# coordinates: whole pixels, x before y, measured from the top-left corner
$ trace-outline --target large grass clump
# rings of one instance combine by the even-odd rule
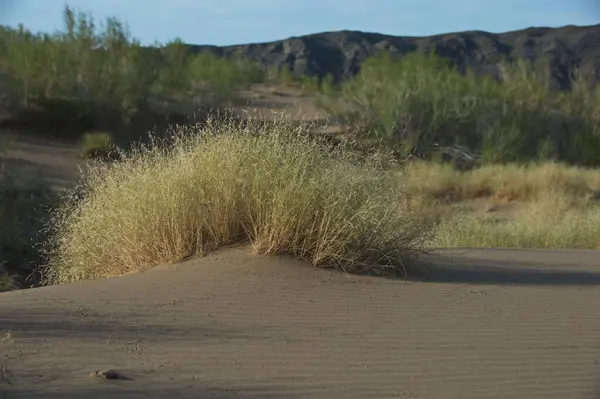
[[[145,269],[159,263],[176,262],[195,254],[203,254],[228,244],[249,242],[257,254],[290,254],[316,265],[355,271],[400,265],[405,257],[419,253],[432,231],[397,205],[403,193],[385,154],[360,156],[343,145],[329,146],[310,136],[310,123],[293,124],[283,116],[270,123],[247,120],[242,122],[232,119],[210,122],[202,128],[197,126],[178,127],[172,142],[157,142],[137,149],[109,167],[100,163],[92,167],[84,181],[82,198],[71,201],[56,214],[51,263],[44,269],[47,283],[62,283],[120,275]]]

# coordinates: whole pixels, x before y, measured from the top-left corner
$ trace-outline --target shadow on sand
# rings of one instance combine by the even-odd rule
[[[409,262],[407,266],[407,272],[400,277],[398,272],[387,277],[393,278],[402,278],[412,281],[447,283],[510,285],[578,286],[595,286],[600,285],[600,251],[582,251],[580,255],[586,255],[584,260],[578,259],[577,251],[564,252],[551,250],[547,251],[531,251],[507,250],[506,254],[523,253],[523,260],[507,259],[502,256],[503,250],[491,250],[489,256],[485,256],[486,250],[478,250],[479,257],[469,257],[469,250],[452,253],[433,253],[419,260]],[[547,262],[552,258],[554,253],[561,254],[564,259],[568,254],[572,254],[572,261]],[[535,259],[537,253],[539,260]]]

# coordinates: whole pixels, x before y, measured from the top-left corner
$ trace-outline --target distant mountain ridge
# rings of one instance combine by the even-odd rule
[[[226,46],[190,45],[191,50],[197,52],[210,52],[223,57],[239,56],[254,60],[267,67],[279,67],[288,66],[293,73],[323,76],[331,73],[337,81],[358,74],[363,60],[384,50],[399,55],[433,47],[439,55],[450,58],[458,67],[469,67],[477,73],[497,74],[496,64],[502,59],[512,60],[523,58],[534,61],[544,57],[549,60],[552,81],[556,88],[565,89],[569,87],[570,76],[577,67],[594,68],[596,81],[600,80],[600,24],[590,26],[566,26],[558,28],[530,28],[498,34],[481,31],[469,31],[422,37],[404,37],[354,31],[325,32],[265,43]]]

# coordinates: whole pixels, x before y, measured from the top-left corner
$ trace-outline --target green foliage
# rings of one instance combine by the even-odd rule
[[[81,156],[84,158],[97,158],[108,159],[114,149],[114,140],[112,134],[105,132],[88,132],[82,136],[81,151]]]
[[[14,290],[19,288],[19,284],[16,280],[16,276],[13,275],[6,272],[2,270],[2,264],[0,264],[0,293],[9,291]]]
[[[219,58],[209,53],[199,53],[191,57],[187,67],[187,71],[191,85],[192,94],[210,96],[209,99],[220,104],[225,99],[234,97],[236,90],[240,88],[248,88],[252,83],[261,82],[264,78],[264,74],[263,70],[247,60],[237,59],[229,59]]]
[[[274,67],[269,71],[269,80],[276,83],[284,85],[291,86],[296,85],[299,79],[292,73],[291,69],[288,65],[284,65],[282,68]]]
[[[318,76],[312,76],[305,74],[298,76],[291,72],[290,67],[286,65],[282,68],[274,67],[268,71],[266,75],[267,79],[271,82],[288,86],[298,87],[307,92],[314,93],[330,93],[333,89],[334,76],[331,73],[321,78]]]
[[[169,90],[180,91],[188,89],[188,66],[190,59],[190,55],[184,43],[178,38],[160,48],[163,68],[159,70],[158,75],[161,91]]]
[[[97,33],[95,23],[91,16],[81,13],[76,13],[67,6],[64,12],[65,31],[52,34],[33,34],[22,26],[14,31],[7,31],[4,42],[6,61],[3,66],[3,71],[10,80],[12,93],[16,103],[26,107],[32,103],[39,103],[46,99],[59,99],[75,101],[83,101],[87,104],[109,105],[119,110],[126,119],[136,112],[138,106],[148,94],[148,87],[152,77],[142,58],[141,46],[131,38],[123,24],[114,18],[107,18],[103,32]]]
[[[594,71],[586,70],[582,70],[576,72],[572,82],[572,88],[569,92],[562,93],[558,100],[560,109],[566,114],[571,116],[571,119],[567,125],[571,130],[576,130],[572,140],[569,144],[568,150],[569,159],[578,160],[585,164],[592,165],[596,165],[600,164],[600,85],[591,83]]]
[[[177,93],[183,102],[191,99],[203,101],[206,107],[218,106],[233,95],[235,89],[264,79],[264,71],[249,61],[225,59],[206,53],[192,54],[186,45],[177,40],[155,49],[144,48],[137,40],[133,39],[125,24],[115,18],[106,19],[99,30],[91,15],[75,11],[67,6],[64,11],[64,30],[50,34],[33,34],[21,25],[16,29],[1,28],[0,33],[0,72],[8,78],[11,102],[14,107],[28,107],[42,103],[49,99],[70,101],[82,105],[81,114],[88,114],[98,107],[103,107],[117,110],[125,122],[130,121],[132,117],[152,99],[169,99]]]
[[[458,71],[449,61],[434,54],[413,53],[396,60],[387,54],[367,60],[363,65],[360,73],[336,89],[332,87],[327,91],[321,91],[318,101],[319,106],[327,112],[344,120],[365,138],[419,153],[431,153],[433,147],[442,148],[465,145],[485,163],[537,160],[551,158],[587,164],[598,163],[600,95],[586,87],[561,97],[551,92],[548,75],[540,72],[545,69],[522,61],[500,64],[501,76],[500,82],[488,76],[478,76],[469,71],[465,74]],[[584,127],[569,135],[557,125],[556,117],[572,121],[574,117],[582,119]]]

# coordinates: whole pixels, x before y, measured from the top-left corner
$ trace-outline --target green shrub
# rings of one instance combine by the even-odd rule
[[[7,79],[12,109],[27,109],[33,104],[56,101],[73,103],[79,116],[90,116],[97,107],[117,110],[123,121],[128,122],[142,109],[150,106],[151,100],[170,100],[174,97],[183,102],[190,102],[205,108],[218,108],[236,95],[234,90],[265,79],[265,70],[249,61],[236,58],[230,59],[220,58],[210,53],[204,52],[193,54],[188,46],[178,40],[153,48],[144,48],[137,40],[133,39],[125,24],[115,18],[108,18],[100,32],[91,15],[76,11],[67,6],[64,11],[64,30],[49,34],[34,34],[21,25],[18,29],[0,28],[0,73]]]
[[[564,160],[588,165],[598,163],[600,143],[600,91],[585,87],[566,95],[551,92],[548,75],[541,72],[547,69],[522,61],[500,64],[501,82],[487,76],[477,76],[469,71],[465,74],[460,72],[447,60],[435,55],[416,52],[396,59],[387,54],[365,61],[359,74],[346,82],[337,90],[329,90],[319,95],[318,105],[330,114],[339,117],[352,127],[365,139],[403,148],[407,151],[430,155],[440,148],[466,146],[483,163],[514,162],[527,162],[548,159]],[[566,132],[560,119],[568,119],[570,124],[576,118],[581,118],[583,127]]]
[[[65,31],[51,34],[33,34],[22,26],[15,30],[5,30],[4,35],[3,57],[2,70],[9,79],[13,104],[27,108],[30,102],[50,99],[76,101],[82,101],[93,106],[109,106],[119,110],[125,120],[132,116],[151,92],[151,85],[153,81],[153,65],[149,65],[150,59],[146,57],[141,46],[131,38],[125,26],[115,18],[106,19],[104,32],[98,33],[93,18],[89,15],[76,12],[67,6],[64,11]]]
[[[304,74],[297,76],[292,73],[288,65],[281,67],[272,67],[264,76],[265,79],[272,83],[288,86],[293,86],[298,87],[303,90],[310,93],[319,93],[330,92],[333,87],[334,76],[332,74],[328,74],[323,77],[315,76]]]
[[[269,80],[275,83],[284,85],[291,86],[298,84],[298,79],[292,72],[288,65],[284,65],[282,68],[276,67],[272,67],[269,71]]]
[[[81,147],[81,156],[84,158],[95,158],[108,159],[111,157],[111,153],[116,151],[112,134],[105,132],[90,132],[83,135]]]
[[[19,288],[19,284],[16,281],[15,277],[7,273],[0,270],[0,293],[9,291],[14,290]]]

